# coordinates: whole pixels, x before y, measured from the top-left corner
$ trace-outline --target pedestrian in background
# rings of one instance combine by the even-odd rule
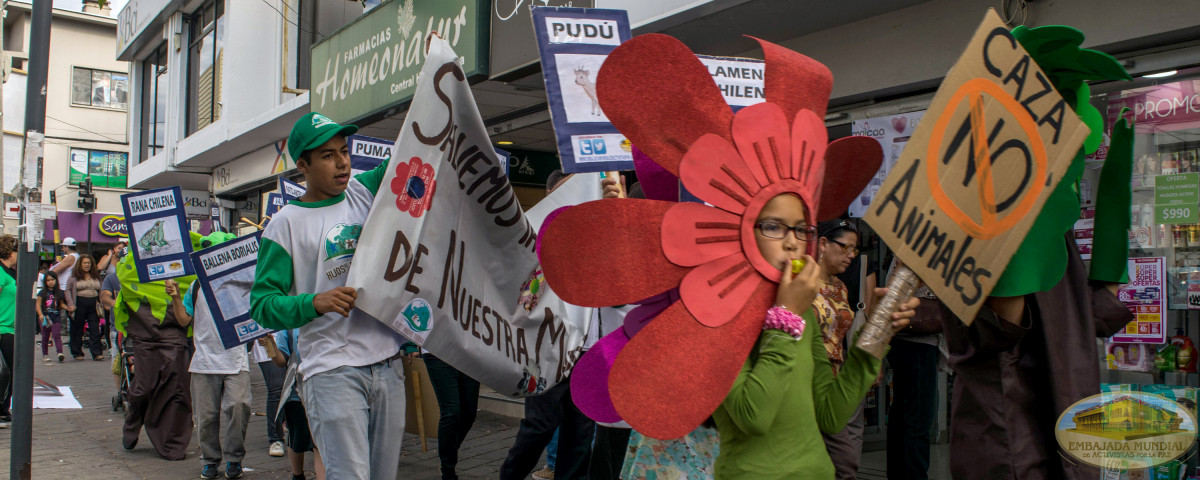
[[[0,378],[4,379],[0,384],[0,428],[8,428],[11,423],[10,403],[12,395],[12,369],[14,354],[16,291],[16,283],[17,243],[16,238],[10,235],[0,236],[0,286],[0,351],[4,365],[0,367]]]
[[[478,406],[480,383],[476,380],[456,369],[430,353],[423,353],[423,359],[436,396],[440,414],[438,428],[438,452],[442,480],[458,480],[455,470],[458,460],[458,451],[466,436],[475,422]]]
[[[817,299],[812,304],[817,315],[824,346],[835,378],[845,362],[845,341],[854,319],[847,286],[837,275],[846,271],[857,255],[858,232],[853,223],[846,219],[836,219],[819,224],[818,229],[821,272]],[[856,478],[861,456],[863,440],[865,400],[860,399],[857,409],[840,432],[823,434],[826,448],[835,467],[837,480],[852,480]]]
[[[76,240],[72,237],[67,237],[62,240],[60,245],[63,251],[62,259],[55,265],[50,270],[59,276],[60,283],[66,288],[73,276],[73,273],[80,257],[76,250]]]
[[[258,339],[258,345],[264,347],[273,365],[286,371],[286,380],[287,396],[281,409],[267,411],[268,418],[282,419],[287,431],[287,452],[292,474],[292,480],[305,480],[304,469],[305,453],[314,452],[314,468],[317,480],[325,480],[326,473],[320,452],[317,448],[311,434],[305,408],[298,392],[300,379],[298,373],[299,358],[295,346],[298,329],[277,331],[273,336],[268,335]]]
[[[99,361],[104,359],[99,322],[99,298],[101,283],[93,258],[89,255],[81,255],[72,275],[66,284],[68,311],[73,313],[70,329],[70,350],[75,360],[84,360],[84,354],[82,349],[84,328],[87,328],[89,349],[94,361]]]
[[[285,367],[277,366],[273,361],[265,347],[259,342],[251,346],[250,355],[253,362],[257,363],[264,380],[266,390],[265,409],[268,414],[264,423],[267,431],[268,447],[268,455],[274,457],[283,457],[286,453],[285,445],[283,441],[282,422],[281,418],[273,414],[279,409],[282,390],[286,372]]]
[[[595,422],[582,413],[573,402],[570,391],[570,381],[569,376],[541,395],[526,397],[525,402],[525,415],[513,444],[501,468],[500,480],[516,480],[528,477],[536,466],[542,452],[551,442],[557,431],[557,457],[552,468],[553,478],[562,479],[587,478],[592,446],[595,433]],[[624,197],[623,179],[609,177],[601,181],[602,194],[604,198]],[[570,176],[556,169],[547,179],[547,195],[568,181]],[[584,347],[584,352],[606,332],[590,332]],[[609,325],[614,329],[620,325],[620,321],[610,321]],[[597,323],[592,331],[601,328]]]
[[[189,366],[193,414],[201,452],[202,469],[200,475],[201,479],[216,479],[219,475],[219,463],[226,460],[225,478],[236,479],[243,475],[242,461],[245,455],[245,437],[250,415],[251,392],[247,350],[241,346],[225,349],[199,283],[195,280],[181,299],[176,281],[166,280],[166,292],[172,299],[172,307],[182,323],[192,320],[195,351]]]
[[[36,311],[39,321],[41,336],[41,346],[44,362],[51,362],[48,352],[49,345],[52,339],[57,353],[57,358],[60,363],[64,361],[61,334],[61,311],[66,305],[65,293],[58,284],[58,277],[52,272],[46,272],[42,287],[38,294],[38,300],[36,304]]]

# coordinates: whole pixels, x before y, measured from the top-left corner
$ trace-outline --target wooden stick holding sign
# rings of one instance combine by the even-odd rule
[[[894,252],[961,320],[970,325],[1033,224],[1049,196],[1064,175],[1089,132],[994,11],[989,12],[934,97],[928,112],[877,194],[864,218]]]

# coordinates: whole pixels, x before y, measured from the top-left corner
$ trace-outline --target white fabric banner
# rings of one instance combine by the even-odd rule
[[[413,101],[358,244],[347,285],[358,290],[357,306],[451,365],[498,392],[512,396],[539,394],[565,380],[580,354],[590,318],[589,310],[566,305],[544,284],[534,249],[537,229],[554,204],[571,204],[600,197],[599,181],[587,182],[579,175],[554,193],[554,200],[527,216],[522,210],[491,143],[457,57],[445,40],[433,39]]]

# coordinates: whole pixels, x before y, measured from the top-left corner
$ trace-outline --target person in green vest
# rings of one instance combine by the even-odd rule
[[[0,397],[0,428],[7,428],[11,423],[10,401],[12,394],[12,370],[13,360],[16,296],[16,286],[17,240],[11,235],[0,236],[0,352],[3,356],[4,363],[0,371],[0,378],[5,379],[0,386],[2,393]]]

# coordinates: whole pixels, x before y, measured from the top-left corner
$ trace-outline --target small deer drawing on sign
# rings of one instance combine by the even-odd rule
[[[575,83],[583,88],[588,97],[591,99],[591,114],[597,116],[601,115],[598,102],[595,83],[589,79],[589,71],[582,66],[574,69],[575,75]]]

